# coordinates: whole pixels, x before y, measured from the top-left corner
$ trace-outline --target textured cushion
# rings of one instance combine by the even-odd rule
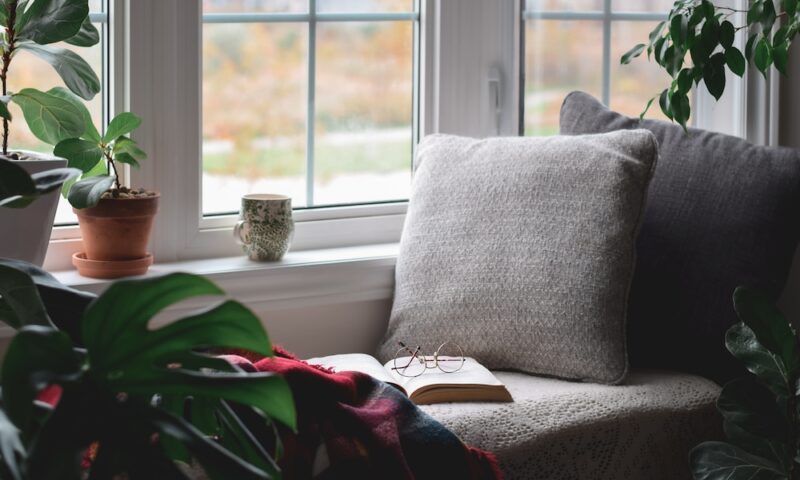
[[[687,135],[680,126],[653,120],[642,121],[614,113],[586,93],[574,92],[565,99],[561,113],[561,134],[586,134],[644,127],[652,131],[659,142],[660,160],[649,190],[645,216],[638,242],[637,267],[630,295],[628,348],[632,367],[659,367],[699,373],[722,382],[744,371],[724,347],[724,331],[737,320],[731,300],[735,286],[745,285],[762,290],[776,299],[783,288],[800,233],[800,150],[756,146],[736,137],[693,129]]]
[[[621,381],[627,369],[624,335],[626,302],[634,261],[634,245],[646,189],[657,158],[657,146],[651,133],[644,130],[578,137],[472,139],[440,135],[428,137],[418,147],[417,168],[397,263],[395,295],[388,331],[379,354],[386,361],[396,353],[398,341],[423,346],[423,352],[432,352],[441,342],[452,341],[490,368],[509,369],[573,379],[611,383]]]
[[[506,384],[515,399],[515,403],[454,403],[420,407],[463,439],[464,443],[496,453],[506,479],[555,480],[589,479],[598,480],[687,480],[691,478],[688,463],[688,451],[702,441],[721,438],[721,420],[715,410],[715,401],[720,388],[709,380],[687,374],[632,371],[623,385],[609,386],[576,383],[535,377],[514,373],[496,372],[497,377]]]

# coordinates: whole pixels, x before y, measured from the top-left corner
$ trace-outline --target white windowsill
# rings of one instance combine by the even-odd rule
[[[391,298],[398,243],[290,252],[281,261],[264,263],[251,261],[243,256],[154,264],[144,277],[153,277],[175,272],[186,272],[206,276],[220,286],[229,295],[253,307],[283,308],[295,306],[300,302],[304,304],[337,303],[355,301]],[[81,276],[74,270],[53,272],[58,281],[81,290],[100,293],[112,282],[108,280],[94,279]]]

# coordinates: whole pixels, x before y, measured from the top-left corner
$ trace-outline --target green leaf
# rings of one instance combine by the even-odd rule
[[[0,320],[17,330],[28,325],[53,326],[45,308],[35,284],[28,274],[10,264],[0,262]]]
[[[227,399],[259,408],[266,414],[289,426],[294,428],[294,410],[290,392],[283,378],[267,374],[211,373],[192,370],[187,361],[205,362],[204,358],[191,352],[205,347],[242,349],[271,356],[271,343],[258,318],[239,302],[229,301],[157,329],[148,328],[149,320],[164,308],[176,302],[202,295],[218,295],[222,292],[208,280],[187,274],[173,274],[153,279],[119,281],[114,284],[90,306],[83,319],[83,335],[95,372],[115,391],[211,396]]]
[[[665,88],[662,92],[659,97],[659,105],[662,111],[669,119],[673,119],[673,115],[671,109],[669,101],[669,90]]]
[[[773,56],[773,61],[776,68],[782,75],[787,75],[788,69],[789,58],[788,54],[789,42],[785,41],[780,44],[776,44],[772,52]]]
[[[146,416],[162,433],[179,441],[188,448],[213,480],[221,480],[234,478],[244,480],[258,480],[271,478],[265,472],[235,456],[215,442],[209,439],[198,430],[184,420],[171,415],[160,409],[150,408]]]
[[[783,5],[784,3],[784,8],[787,14],[791,17],[795,15],[797,13],[798,9],[798,1],[796,0],[784,0]]]
[[[690,91],[694,78],[693,69],[687,68],[683,68],[679,73],[676,82],[677,82],[678,90],[681,94],[686,94]]]
[[[86,172],[79,178],[72,179],[64,183],[62,187],[62,196],[66,199],[73,185],[79,180],[103,175],[107,176],[109,175],[108,166],[104,159],[101,158],[90,170]]]
[[[674,77],[678,73],[682,67],[683,61],[683,57],[675,47],[674,45],[670,45],[667,49],[662,59],[663,64],[662,64],[669,74]]]
[[[55,87],[47,91],[47,93],[67,101],[71,103],[75,108],[79,110],[84,121],[85,129],[81,137],[87,140],[90,140],[97,144],[101,143],[102,139],[98,131],[93,122],[90,114],[82,99],[64,87]]]
[[[107,144],[121,136],[127,135],[141,125],[141,119],[133,113],[127,112],[123,112],[118,115],[111,121],[103,138],[103,142]]]
[[[28,172],[16,163],[8,160],[0,159],[0,206],[21,196],[34,194],[36,190],[35,184]]]
[[[89,208],[97,205],[101,198],[102,194],[109,190],[114,183],[114,177],[101,175],[83,179],[75,183],[70,190],[68,196],[68,201],[73,207],[78,209]]]
[[[747,376],[727,383],[723,388],[717,401],[717,407],[726,422],[732,423],[753,435],[783,441],[789,437],[789,421],[772,392],[763,386],[753,376]],[[739,445],[743,448],[747,448],[746,445]]]
[[[760,22],[764,14],[764,2],[761,0],[753,2],[747,14],[747,24],[752,25]],[[769,0],[770,2],[773,0]]]
[[[81,372],[80,363],[73,350],[73,346],[68,336],[52,327],[34,326],[25,326],[14,337],[8,348],[2,367],[2,381],[5,409],[9,417],[29,439],[32,435],[31,429],[34,412],[34,401],[38,392],[51,384],[69,377],[77,377]]]
[[[670,97],[670,103],[673,119],[681,125],[686,131],[687,123],[691,113],[690,108],[690,103],[687,95],[681,93],[676,91]]]
[[[795,331],[779,309],[764,295],[756,291],[743,287],[738,287],[734,293],[734,307],[741,321],[753,331],[759,343],[781,360],[790,376],[794,378],[800,376],[800,342]]]
[[[86,100],[92,100],[101,88],[100,81],[93,69],[81,56],[69,50],[30,42],[20,42],[17,46],[18,50],[28,51],[50,64],[60,76],[68,88],[77,95]]]
[[[26,452],[20,437],[20,433],[16,426],[9,420],[4,411],[0,408],[0,478],[15,480],[23,480],[22,471],[26,456]]]
[[[85,128],[81,112],[69,102],[50,94],[33,89],[27,88],[12,96],[12,100],[21,107],[26,121],[32,133],[41,140],[49,144],[54,145],[64,139],[78,137],[82,134]]]
[[[702,443],[693,449],[690,453],[690,462],[695,480],[736,480],[740,479],[763,480],[788,480],[788,475],[782,466],[763,458],[748,453],[744,450],[724,442],[711,441]]]
[[[644,50],[646,46],[645,44],[638,44],[631,49],[622,56],[620,62],[622,64],[629,64],[633,58],[639,57]]]
[[[89,16],[88,15],[83,22],[80,29],[76,35],[65,40],[66,43],[77,46],[84,47],[90,47],[100,43],[100,35],[97,29],[93,24]]]
[[[19,18],[16,25],[19,40],[31,40],[39,44],[48,44],[67,40],[78,34],[84,21],[89,13],[88,0],[34,0]]]
[[[670,36],[675,44],[684,49],[687,40],[688,20],[683,14],[677,14],[672,17],[670,21]]]
[[[7,120],[12,120],[12,116],[8,108],[8,103],[12,98],[9,96],[0,97],[0,118],[3,118]]]
[[[725,55],[719,51],[718,53],[714,54],[705,65],[703,71],[703,79],[708,90],[715,99],[718,101],[724,92],[726,83],[725,66]]]
[[[720,25],[719,34],[719,41],[724,49],[729,49],[733,45],[735,34],[735,28],[733,24],[729,21],[725,21]]]
[[[758,38],[758,33],[751,35],[748,40],[746,45],[745,52],[745,56],[747,60],[752,60],[753,56],[755,44]]]
[[[135,168],[140,168],[140,165],[136,158],[129,154],[124,152],[116,155],[115,157],[115,161],[126,164],[130,165]]]
[[[643,120],[646,114],[657,97],[653,97],[651,98],[650,98],[646,105],[646,106],[639,116],[640,120]]]
[[[667,42],[667,37],[660,37],[654,45],[654,58],[657,63],[661,65],[666,48],[668,48],[669,42]]]
[[[714,18],[706,20],[702,28],[699,39],[699,44],[703,51],[706,58],[710,57],[715,50],[719,43],[719,36],[720,28],[718,22]]]
[[[784,442],[755,435],[730,422],[723,422],[723,429],[726,437],[730,443],[754,455],[765,458],[770,461],[783,466],[783,468],[788,468],[787,461],[791,462],[790,450]]]
[[[79,329],[79,320],[91,300],[95,298],[95,295],[82,291],[78,291],[63,284],[45,270],[29,263],[11,259],[0,259],[0,265],[16,269],[27,275],[35,285],[49,317],[60,330],[68,333],[77,345],[82,345]]]
[[[53,155],[67,159],[69,167],[80,169],[84,173],[88,172],[98,164],[103,158],[103,153],[101,148],[95,142],[73,138],[61,141],[54,147]]]
[[[114,141],[114,145],[112,150],[114,154],[125,153],[137,160],[144,160],[147,158],[147,154],[141,149],[135,141],[125,136],[121,136]]]
[[[758,70],[766,77],[766,73],[772,62],[772,51],[769,42],[765,37],[760,38],[755,47],[754,56],[754,62]]]
[[[759,343],[753,330],[741,321],[730,328],[726,333],[726,347],[735,357],[744,363],[747,369],[761,379],[774,394],[782,398],[787,398],[791,392],[790,380],[785,366],[779,358],[768,351],[763,345]]]
[[[727,65],[731,71],[739,77],[743,77],[745,70],[746,66],[746,62],[745,58],[742,53],[738,48],[734,47],[729,47],[725,52],[725,60]]]
[[[760,19],[762,30],[767,35],[772,29],[775,22],[777,18],[777,13],[774,6],[773,0],[765,0],[763,3],[763,12]]]
[[[240,458],[268,473],[273,478],[279,476],[279,468],[257,439],[253,435],[234,411],[227,402],[222,402],[222,407],[218,410],[222,427],[221,442],[223,447]]]

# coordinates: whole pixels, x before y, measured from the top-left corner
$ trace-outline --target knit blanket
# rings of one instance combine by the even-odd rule
[[[224,357],[246,370],[278,373],[286,378],[293,392],[298,413],[298,432],[283,432],[284,454],[279,463],[285,479],[434,479],[455,478],[467,480],[500,479],[502,475],[493,454],[466,446],[455,434],[422,411],[394,387],[357,372],[343,372],[339,373],[301,361],[284,351],[276,348],[276,356],[251,362],[245,358],[229,355]]]

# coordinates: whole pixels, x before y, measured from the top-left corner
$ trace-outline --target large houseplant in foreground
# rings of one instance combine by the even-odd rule
[[[752,375],[731,381],[724,386],[717,402],[718,409],[722,415],[724,430],[729,442],[710,441],[700,444],[691,453],[690,458],[692,469],[696,480],[800,480],[800,364],[800,344],[796,333],[778,309],[760,294],[741,287],[734,293],[734,305],[741,321],[729,329],[726,335],[726,345],[729,351],[742,362]]]
[[[649,42],[638,44],[622,56],[621,63],[626,64],[646,51],[648,58],[653,58],[672,78],[671,84],[650,100],[644,110],[643,117],[656,98],[663,113],[669,118],[685,127],[691,115],[689,97],[690,90],[702,81],[711,95],[719,100],[726,87],[726,70],[742,77],[749,61],[763,74],[773,65],[784,75],[787,70],[790,46],[800,30],[800,0],[749,0],[745,10],[716,5],[709,0],[677,0],[669,13],[668,19],[659,23],[649,36]],[[737,47],[735,41],[737,35],[746,35],[744,51]],[[741,24],[734,24],[738,15],[745,17]]]
[[[56,191],[64,181],[79,174],[76,170],[53,167],[64,167],[64,161],[53,157],[12,150],[9,144],[10,129],[14,121],[9,106],[10,102],[19,106],[32,133],[40,140],[49,143],[80,135],[85,127],[80,112],[53,89],[47,92],[12,84],[15,59],[20,55],[33,55],[52,65],[70,91],[85,101],[91,99],[101,90],[98,77],[85,60],[71,50],[52,46],[57,42],[65,42],[78,47],[86,47],[98,44],[100,36],[89,20],[88,0],[0,0],[0,60],[0,117],[2,121],[2,151],[0,155],[0,207],[0,221],[4,225],[13,226],[14,234],[4,235],[0,241],[0,255],[27,259],[42,264],[58,198]],[[24,211],[8,210],[28,205],[44,194],[47,198]]]
[[[112,285],[98,298],[65,287],[45,272],[29,264],[0,259],[0,319],[18,330],[10,345],[2,366],[2,409],[0,413],[0,479],[74,479],[85,478],[174,479],[190,478],[178,462],[199,464],[211,479],[267,479],[281,476],[273,459],[280,448],[272,421],[294,428],[295,416],[290,390],[283,378],[267,373],[242,373],[224,360],[202,353],[211,347],[241,349],[271,356],[271,344],[258,318],[244,306],[231,299],[163,326],[150,325],[154,316],[174,303],[196,297],[223,294],[215,285],[203,278],[181,273],[153,279],[121,281]]]

